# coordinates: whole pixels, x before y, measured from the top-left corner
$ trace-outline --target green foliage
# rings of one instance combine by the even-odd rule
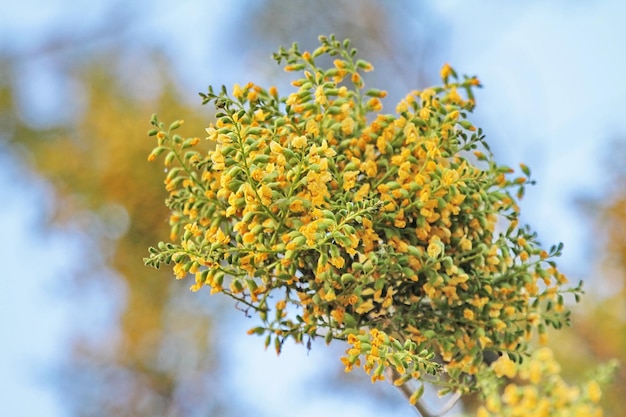
[[[273,345],[278,353],[289,337],[300,343],[318,337],[348,341],[350,346],[342,360],[348,370],[361,364],[376,382],[389,370],[398,374],[397,385],[413,379],[463,392],[478,389],[477,380],[497,378],[498,370],[483,364],[485,351],[503,352],[516,363],[529,353],[528,342],[535,333],[545,342],[547,328],[567,325],[569,313],[564,306],[563,293],[581,294],[581,288],[564,289],[567,280],[556,268],[553,258],[560,254],[561,244],[542,251],[531,228],[518,226],[519,208],[517,202],[530,178],[530,170],[522,164],[523,177],[511,178],[512,169],[496,164],[482,133],[467,118],[475,105],[473,89],[481,85],[475,77],[460,78],[448,64],[441,71],[443,85],[409,93],[396,107],[396,114],[381,114],[384,90],[365,89],[362,73],[374,69],[370,63],[358,59],[348,40],[341,42],[332,37],[320,37],[321,45],[314,52],[301,52],[295,44],[288,50],[282,48],[273,56],[287,71],[302,74],[291,83],[296,90],[282,97],[274,86],[268,89],[249,83],[202,94],[203,102],[215,104],[217,121],[206,129],[215,148],[206,154],[195,150],[200,138],[184,138],[176,133],[182,122],[166,125],[153,117],[150,134],[158,141],[148,160],[164,156],[172,241],[150,249],[147,265],[172,264],[177,279],[195,274],[194,291],[206,286],[233,299],[262,322],[248,333],[265,336],[265,346]],[[322,55],[334,58],[332,68],[322,68],[315,63]]]

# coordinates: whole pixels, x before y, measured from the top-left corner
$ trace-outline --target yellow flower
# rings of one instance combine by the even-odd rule
[[[319,235],[317,232],[317,221],[314,221],[302,226],[299,230],[306,238],[307,240],[307,245],[313,246]]]
[[[456,88],[452,88],[449,93],[448,92],[447,99],[452,103],[461,105],[463,104],[463,100]]]
[[[307,145],[307,140],[306,136],[296,136],[292,141],[292,146],[297,149],[300,149]]]
[[[315,103],[319,105],[323,105],[327,104],[327,99],[325,95],[324,90],[322,86],[318,86],[316,89],[314,94],[315,98]]]
[[[333,257],[330,259],[330,263],[337,268],[342,268],[345,264],[345,259],[342,257]]]
[[[256,181],[259,182],[261,182],[264,177],[266,173],[267,172],[259,168],[255,168],[251,173],[251,177]]]
[[[258,121],[256,122],[261,122],[265,120],[265,118],[267,115],[268,114],[264,112],[263,109],[258,109],[258,110],[254,112],[254,120]]]
[[[352,294],[348,297],[347,301],[349,305],[355,305],[358,301],[358,296],[354,294]]]
[[[176,265],[175,263],[173,270],[176,277],[176,279],[181,279],[185,277],[187,273],[184,268],[184,265],[181,263],[177,263]]]
[[[343,173],[343,189],[347,191],[355,187],[357,178],[359,171],[348,171]]]
[[[225,163],[224,156],[222,155],[218,146],[215,150],[210,153],[210,156],[213,163],[213,169],[216,171],[220,171],[224,170],[225,166]]]
[[[593,403],[597,403],[600,401],[602,393],[599,385],[596,380],[592,380],[590,381],[589,381],[586,388],[587,388],[587,393],[589,397],[589,398]]]
[[[215,238],[216,242],[223,244],[228,244],[230,240],[230,236],[225,235],[222,230],[221,228],[218,228]]]
[[[257,100],[258,96],[258,92],[255,90],[250,90],[247,95],[247,99],[249,102],[253,102]]]
[[[440,76],[444,82],[447,82],[447,79],[453,74],[453,70],[451,66],[447,63],[445,63],[441,69],[440,72]]]
[[[531,361],[528,368],[528,379],[531,383],[536,384],[537,384],[541,381],[542,375],[542,363],[537,360],[538,361]]]
[[[459,176],[458,172],[456,170],[452,170],[446,169],[442,177],[442,183],[444,186],[448,186],[454,183],[458,180]]]
[[[396,113],[400,114],[401,113],[406,112],[408,109],[408,105],[406,101],[405,100],[401,100],[396,107]]]
[[[402,208],[398,213],[394,219],[394,226],[398,228],[405,228],[407,223],[405,218],[404,217],[404,211]]]
[[[359,305],[355,310],[356,313],[360,314],[364,314],[372,310],[374,307],[372,300],[367,300]]]
[[[249,244],[255,242],[257,237],[254,233],[250,232],[248,232],[243,235],[243,242],[247,244]]]
[[[471,240],[467,239],[467,237],[463,237],[459,243],[460,248],[465,251],[468,251],[472,249],[472,244]]]
[[[367,104],[369,108],[373,111],[378,111],[382,110],[383,106],[381,101],[379,98],[375,98],[375,97],[369,100]]]
[[[343,323],[344,317],[344,313],[345,313],[343,308],[335,308],[337,309],[333,309],[330,314],[336,322],[340,324]]]
[[[353,132],[355,124],[355,121],[350,117],[346,117],[348,118],[343,119],[341,123],[341,129],[343,134],[345,135],[349,135]]]
[[[357,201],[362,201],[368,194],[370,190],[370,183],[364,183],[354,195],[354,201],[359,202]]]
[[[306,123],[305,128],[307,133],[313,136],[318,136],[320,132],[318,123],[314,118],[310,118]]]
[[[288,106],[292,106],[298,104],[299,100],[299,98],[298,94],[294,93],[293,93],[289,95],[286,101],[286,103]]]
[[[304,212],[305,208],[302,200],[300,199],[295,199],[289,204],[289,208],[291,212],[297,213]]]
[[[422,107],[419,111],[418,113],[420,118],[424,120],[427,120],[430,116],[431,111],[430,108],[426,107]]]
[[[360,169],[365,172],[365,173],[368,177],[372,178],[376,176],[378,172],[378,168],[376,163],[372,160],[368,160],[362,163]]]
[[[262,184],[259,189],[258,191],[261,198],[261,203],[266,206],[268,206],[272,201],[272,189],[265,184]]]
[[[317,150],[318,153],[321,154],[327,158],[331,158],[335,156],[337,152],[333,149],[328,147],[328,140],[324,139],[321,146]]]
[[[233,97],[237,98],[238,99],[242,97],[243,95],[243,91],[240,85],[236,83],[235,83],[233,87],[233,91],[232,93]]]
[[[334,290],[335,289],[331,288],[330,289],[323,297],[325,301],[330,302],[335,300],[336,299],[336,295]]]
[[[442,253],[444,245],[443,244],[439,239],[439,238],[435,236],[431,241],[427,249],[427,252],[430,257],[435,258],[439,256]]]
[[[337,69],[342,69],[346,68],[346,62],[342,60],[338,59],[335,59],[333,62],[333,63]]]
[[[476,417],[490,417],[490,413],[489,412],[484,406],[480,406],[478,410],[477,411]]]
[[[403,130],[403,134],[405,139],[405,142],[407,145],[413,143],[417,141],[419,137],[419,134],[417,128],[414,123],[407,123]]]
[[[512,378],[517,374],[516,365],[508,356],[505,352],[500,358],[491,364],[491,366],[497,376],[500,377],[505,376],[509,378]]]

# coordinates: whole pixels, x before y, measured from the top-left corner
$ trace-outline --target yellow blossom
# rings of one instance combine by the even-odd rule
[[[598,403],[600,401],[602,393],[599,384],[594,380],[590,380],[592,381],[589,381],[586,388],[587,388],[587,396],[588,394],[590,400],[594,403]]]
[[[262,109],[259,109],[254,112],[254,117],[256,121],[260,122],[264,121],[267,115]]]
[[[476,417],[490,417],[489,411],[483,406],[480,406],[477,411],[477,413]]]
[[[210,153],[213,164],[213,168],[214,170],[219,171],[224,170],[225,166],[225,161],[223,156],[220,152],[219,147]]]
[[[326,105],[327,103],[327,99],[324,93],[324,90],[322,86],[318,86],[316,89],[314,94],[315,98],[315,103],[319,105]]]
[[[356,313],[360,314],[364,314],[372,310],[374,307],[372,300],[367,300],[359,305],[355,310]]]
[[[453,74],[453,70],[451,66],[447,63],[442,66],[440,73],[440,77],[444,80],[446,80]]]
[[[359,173],[358,171],[348,171],[343,173],[343,189],[347,191],[348,190],[352,189],[356,184],[356,180]]]
[[[458,180],[459,176],[458,172],[456,170],[452,170],[446,169],[448,170],[445,170],[443,175],[442,178],[442,183],[444,186],[448,186],[454,183]]]
[[[467,237],[463,237],[459,243],[459,245],[464,251],[468,251],[472,249],[472,244],[471,240],[467,239]]]
[[[370,190],[370,185],[369,183],[365,183],[355,192],[354,197],[354,201],[362,201],[368,194]]]
[[[336,299],[336,295],[334,290],[332,287],[329,291],[328,290],[324,296],[324,300],[328,302],[334,301]]]
[[[176,263],[178,264],[175,264],[173,269],[174,271],[174,273],[177,279],[181,279],[185,277],[187,275],[187,271],[184,269],[184,265],[180,263]]]
[[[443,249],[443,244],[437,237],[433,237],[433,238],[429,244],[427,250],[428,255],[433,258],[437,257],[442,253]]]
[[[237,98],[238,99],[242,97],[243,95],[243,91],[240,85],[236,83],[235,83],[233,87],[233,91],[232,93],[233,97]]]
[[[296,105],[298,103],[300,99],[298,95],[299,94],[293,93],[289,95],[286,101],[286,104],[290,106]]]
[[[341,69],[347,68],[346,67],[346,62],[342,60],[338,59],[335,59],[333,62],[336,68]]]
[[[369,100],[367,104],[369,108],[373,111],[381,111],[383,107],[381,100],[378,98],[374,97]]]
[[[350,117],[346,117],[348,118],[343,119],[341,123],[341,127],[343,135],[348,135],[352,133],[354,129],[355,125],[355,120]]]
[[[252,243],[256,241],[257,237],[254,233],[250,232],[248,232],[243,235],[243,242],[247,244],[248,244]]]
[[[505,376],[509,378],[513,378],[517,373],[516,364],[508,356],[505,352],[500,358],[491,364],[491,366],[497,376],[500,377]]]
[[[342,257],[333,257],[330,259],[330,263],[337,268],[343,268],[343,267],[345,263],[345,259]]]
[[[261,198],[261,203],[266,206],[270,204],[272,201],[272,189],[265,184],[262,184],[259,189],[258,191]]]
[[[295,199],[289,204],[289,208],[292,212],[296,213],[300,213],[306,210],[305,209],[305,208],[302,200],[300,199]]]
[[[336,308],[338,309],[333,309],[330,314],[336,322],[340,324],[343,323],[345,312],[343,308]]]
[[[299,149],[303,148],[307,144],[307,140],[306,136],[298,136],[294,138],[291,143],[294,148]]]
[[[305,126],[306,132],[314,137],[319,135],[320,132],[318,122],[314,119],[312,118],[307,121]],[[313,144],[312,149],[314,145]]]

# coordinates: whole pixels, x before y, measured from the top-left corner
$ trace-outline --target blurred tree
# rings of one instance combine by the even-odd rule
[[[626,153],[626,143],[622,140],[613,142],[609,148],[611,152],[605,165],[607,169],[607,187],[603,191],[601,197],[581,200],[579,204],[585,215],[590,219],[589,238],[593,262],[592,273],[586,280],[586,293],[581,304],[574,312],[572,328],[558,335],[554,343],[564,368],[564,374],[573,379],[582,379],[581,370],[593,368],[597,364],[617,358],[621,365],[612,384],[604,389],[603,404],[606,416],[623,416],[626,394],[626,168],[623,163]]]
[[[168,415],[187,416],[225,414],[225,403],[220,396],[219,368],[215,359],[211,319],[202,302],[180,302],[185,295],[179,286],[171,293],[169,272],[154,273],[143,266],[142,261],[147,246],[156,239],[164,238],[161,232],[168,218],[162,204],[164,196],[160,186],[160,169],[137,169],[144,161],[151,144],[146,137],[146,129],[136,120],[147,120],[155,107],[170,115],[187,114],[191,125],[202,126],[208,117],[184,105],[176,95],[166,63],[155,53],[145,53],[141,62],[131,62],[116,52],[102,52],[70,67],[67,74],[78,87],[72,91],[80,94],[80,110],[70,121],[55,127],[33,127],[22,119],[15,90],[20,81],[18,73],[1,86],[0,105],[3,119],[13,121],[4,139],[16,149],[27,149],[32,168],[51,181],[56,192],[54,224],[71,228],[83,234],[88,250],[80,254],[81,272],[72,281],[69,292],[78,299],[90,294],[96,302],[119,305],[119,321],[104,329],[79,329],[74,336],[72,351],[61,371],[61,390],[72,415],[99,416],[147,416]],[[128,67],[122,69],[133,76],[134,85],[125,85],[119,73],[121,61]],[[139,92],[151,91],[153,97],[145,98]],[[87,311],[84,320],[92,318],[94,311]],[[5,67],[17,64],[4,60]]]

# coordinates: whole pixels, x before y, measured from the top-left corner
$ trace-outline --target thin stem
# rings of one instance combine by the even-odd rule
[[[435,412],[430,411],[422,401],[422,399],[418,399],[414,405],[417,412],[423,417],[442,417],[450,411],[459,400],[461,396],[460,392],[456,392],[439,411]],[[408,401],[413,393],[413,391],[406,383],[401,385],[397,386],[404,396],[405,396]],[[393,382],[400,378],[399,372],[392,368],[388,368],[387,371],[389,379]]]

